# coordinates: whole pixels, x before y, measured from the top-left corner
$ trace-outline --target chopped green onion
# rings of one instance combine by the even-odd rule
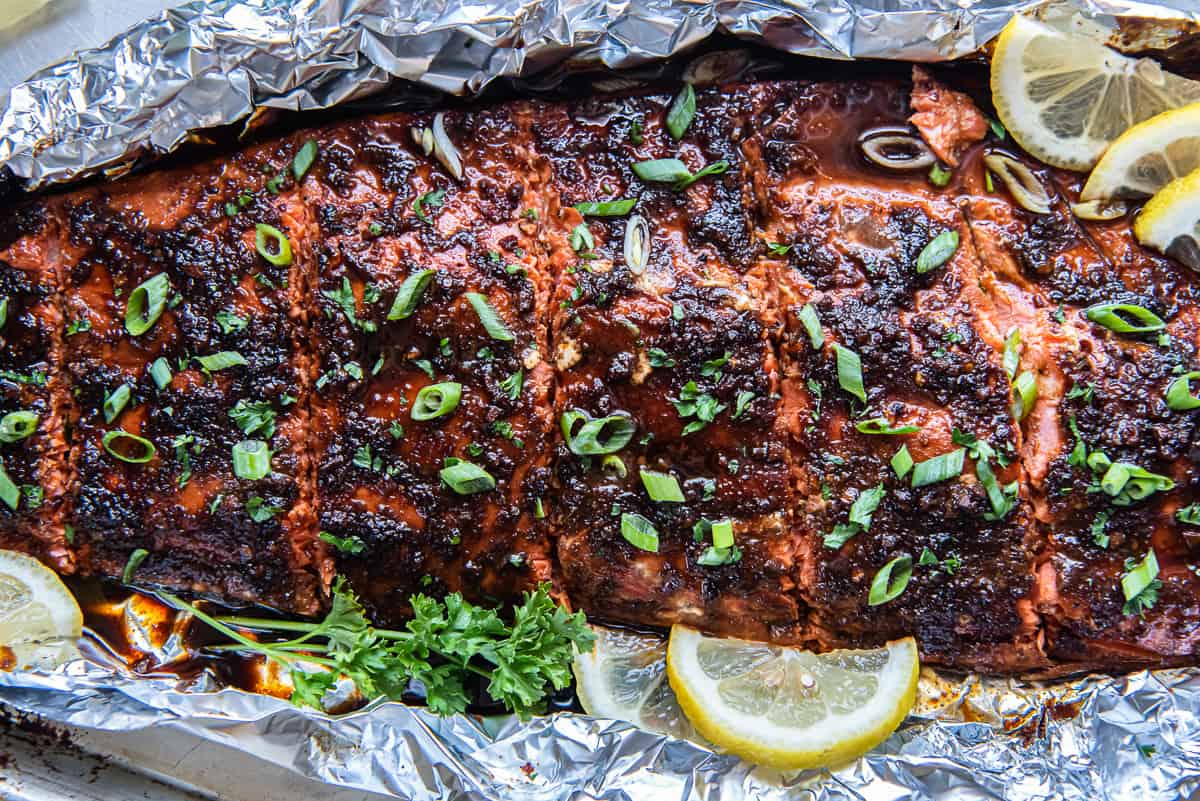
[[[515,401],[521,394],[523,387],[523,369],[518,369],[516,372],[512,373],[500,382],[500,388],[507,394],[510,399]]]
[[[165,308],[170,290],[170,282],[166,273],[160,273],[140,284],[130,294],[126,309],[125,322],[126,330],[133,336],[139,336],[147,332],[157,321]]]
[[[221,310],[216,313],[215,320],[224,334],[228,334],[244,330],[248,324],[247,320],[227,310]]]
[[[917,488],[955,478],[962,472],[966,451],[963,447],[915,464],[913,471],[912,486]]]
[[[602,455],[616,452],[625,447],[632,438],[637,426],[627,413],[622,412],[602,418],[593,419],[590,415],[580,409],[572,409],[562,414],[560,422],[563,435],[571,452],[577,455]],[[583,425],[575,430],[577,424],[582,421]]]
[[[436,271],[430,267],[411,273],[400,286],[395,299],[386,318],[391,321],[405,319],[413,314],[420,301],[423,294],[434,276]]]
[[[253,495],[247,499],[245,506],[245,510],[252,521],[258,523],[264,523],[273,519],[282,509],[279,507],[269,504],[261,496]],[[218,496],[218,501],[221,497],[222,496]]]
[[[658,533],[651,521],[641,515],[634,513],[622,513],[621,518],[621,534],[624,539],[635,547],[645,551],[658,553],[659,539]]]
[[[1184,523],[1191,525],[1200,525],[1200,503],[1194,503],[1176,510],[1176,519]]]
[[[691,177],[691,172],[683,162],[676,158],[668,158],[643,161],[632,165],[633,172],[642,180],[648,182],[674,183]]]
[[[1162,319],[1148,309],[1134,304],[1108,303],[1089,307],[1085,312],[1087,319],[1118,333],[1146,333],[1164,329],[1166,324]]]
[[[148,373],[159,389],[163,389],[171,383],[173,375],[168,361],[165,357],[160,357],[151,364]]]
[[[101,440],[104,448],[110,455],[119,460],[131,464],[143,464],[152,460],[157,452],[155,445],[149,440],[122,430],[115,430],[105,433]],[[135,451],[130,455],[125,454],[116,449],[116,444],[128,450],[132,446],[139,448],[141,452]]]
[[[588,202],[577,203],[574,207],[581,214],[587,216],[623,216],[628,214],[637,202],[636,197],[612,201]]]
[[[992,520],[1002,520],[1009,514],[1016,505],[1019,488],[1017,482],[1012,482],[1006,486],[1001,486],[986,459],[977,459],[976,464],[976,475],[988,496],[993,511],[985,515],[985,519]]]
[[[722,566],[728,564],[735,564],[740,561],[743,555],[741,549],[736,546],[732,546],[727,548],[721,548],[714,546],[709,546],[697,560],[697,564],[708,567]]]
[[[196,357],[196,359],[205,370],[212,371],[217,371],[236,366],[243,366],[248,364],[244,357],[238,351],[222,351],[209,355]]]
[[[671,189],[678,191],[685,189],[701,179],[711,175],[719,175],[723,174],[728,170],[729,166],[728,161],[721,160],[705,166],[702,169],[686,178],[675,183]]]
[[[814,350],[820,350],[824,343],[824,335],[818,315],[814,307],[810,304],[806,304],[801,309],[798,315],[807,332],[810,341]]]
[[[0,458],[0,498],[11,510],[16,511],[19,506],[21,496],[21,492],[19,487],[11,478],[4,467],[3,460]]]
[[[1100,483],[1101,489],[1112,498],[1114,505],[1127,506],[1144,499],[1157,492],[1165,492],[1174,488],[1175,482],[1166,476],[1150,472],[1133,464],[1117,462],[1108,465]]]
[[[623,460],[614,454],[609,454],[604,457],[601,464],[601,469],[614,475],[618,478],[623,479],[627,476],[628,470]]]
[[[246,440],[235,444],[232,448],[233,472],[238,478],[246,480],[257,480],[266,477],[271,471],[271,452],[266,442],[259,440]]]
[[[318,538],[322,541],[334,547],[338,552],[353,555],[358,555],[362,553],[366,550],[366,544],[358,537],[354,535],[350,535],[346,537],[339,537],[327,531],[319,531]]]
[[[496,487],[496,481],[489,473],[474,463],[456,458],[450,457],[445,460],[445,467],[438,472],[442,480],[456,493],[462,495],[469,495],[491,490]]]
[[[858,422],[855,427],[858,431],[865,434],[880,435],[901,435],[915,433],[920,431],[920,426],[910,424],[896,427],[892,426],[889,420],[882,417],[878,417]]]
[[[276,266],[289,266],[292,262],[293,256],[290,242],[285,234],[275,227],[261,223],[256,225],[256,250],[267,261]],[[274,243],[273,250],[270,244]]]
[[[913,468],[914,462],[905,444],[896,452],[890,461],[891,466],[898,478],[903,479]]]
[[[756,397],[754,392],[744,390],[740,390],[735,399],[735,408],[731,415],[731,419],[739,419],[744,413],[752,400]]]
[[[694,90],[691,84],[685,84],[684,88],[675,98],[666,116],[666,126],[671,138],[677,141],[681,139],[694,118],[696,110],[696,99]]]
[[[865,403],[867,399],[863,382],[861,360],[857,352],[836,343],[833,346],[836,355],[839,384],[843,390]]]
[[[1019,366],[1021,339],[1021,332],[1017,327],[1013,327],[1008,334],[1006,338],[1003,354],[1003,366],[1006,374],[1010,382],[1014,380]]]
[[[424,211],[425,208],[438,208],[442,206],[445,190],[443,189],[425,193],[416,198],[413,203],[413,209],[416,216],[423,222],[427,224],[431,224],[432,220]]]
[[[1031,371],[1024,371],[1018,375],[1013,384],[1014,396],[1012,407],[1012,415],[1015,420],[1021,421],[1030,413],[1038,397],[1038,386],[1035,374]]]
[[[570,245],[573,251],[580,253],[589,253],[595,249],[595,240],[586,223],[580,223],[571,231],[570,238]]]
[[[114,421],[129,402],[131,395],[131,390],[128,384],[122,384],[110,393],[107,393],[103,403],[103,414],[106,422],[110,423]]]
[[[640,473],[643,484],[651,500],[658,502],[682,503],[686,501],[676,478],[668,473],[642,469]]]
[[[931,167],[928,177],[930,183],[939,188],[943,188],[949,184],[952,176],[952,171],[943,167],[939,161]]]
[[[486,331],[492,338],[501,341],[512,342],[516,339],[497,313],[491,306],[484,295],[474,292],[467,292],[466,296],[479,318]]]
[[[309,139],[303,144],[294,157],[292,163],[291,167],[294,178],[297,182],[301,181],[314,162],[318,154],[318,146],[315,140]]]
[[[418,393],[411,409],[411,416],[413,420],[424,421],[444,416],[452,412],[459,404],[462,392],[462,384],[455,382],[442,382],[423,387]]]
[[[878,571],[872,581],[869,592],[868,599],[869,606],[878,606],[889,602],[900,596],[905,590],[911,578],[912,572],[912,560],[910,556],[904,555],[891,560]]]
[[[1121,588],[1126,601],[1122,611],[1124,615],[1141,614],[1147,609],[1152,608],[1157,601],[1157,592],[1162,583],[1157,579],[1160,572],[1155,551],[1151,548],[1139,563],[1133,564],[1131,559],[1126,562],[1127,572],[1121,578]]]
[[[129,584],[133,581],[134,574],[149,555],[149,552],[143,548],[138,548],[131,553],[123,569],[122,576],[122,584]]]
[[[959,233],[953,230],[940,233],[924,247],[917,259],[916,270],[918,274],[923,274],[942,266],[952,257],[958,248],[960,240]]]
[[[862,491],[851,505],[848,519],[850,523],[858,526],[864,531],[869,530],[872,517],[887,492],[882,483]]]
[[[0,327],[2,327],[6,324],[9,310],[10,298],[6,296],[2,299],[0,299]]]
[[[730,518],[711,522],[711,533],[713,546],[719,549],[726,549],[731,548],[734,544],[733,522]]]
[[[1192,371],[1183,374],[1174,379],[1168,387],[1166,394],[1166,399],[1168,407],[1173,410],[1180,411],[1200,408],[1200,399],[1193,395],[1190,389],[1190,381],[1200,378],[1200,371]]]
[[[19,410],[4,415],[0,420],[0,442],[7,443],[14,443],[29,437],[36,429],[39,419],[36,413],[26,410]]]

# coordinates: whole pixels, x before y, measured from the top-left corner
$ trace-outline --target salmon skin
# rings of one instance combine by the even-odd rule
[[[0,216],[0,285],[6,306],[0,412],[29,412],[37,424],[0,442],[9,491],[0,511],[0,544],[35,553],[59,569],[312,615],[324,607],[334,575],[344,575],[379,621],[403,621],[411,594],[461,592],[477,602],[506,603],[542,582],[597,621],[664,627],[680,622],[714,633],[822,649],[874,645],[912,633],[927,662],[983,672],[1029,674],[1194,663],[1200,646],[1198,412],[1168,407],[1167,388],[1197,366],[1198,279],[1180,264],[1138,246],[1128,218],[1096,223],[1072,216],[1082,178],[1037,164],[986,122],[969,97],[921,73],[917,80],[783,81],[704,88],[691,101],[670,91],[381,115],[296,133],[207,162],[28,201]],[[915,137],[910,118],[955,165],[900,171],[865,160],[861,141],[882,131]],[[1045,189],[1049,213],[1025,210],[983,162],[998,153],[1026,165]],[[1137,304],[1165,321],[1154,332],[1115,332],[1087,314],[1103,303]],[[247,440],[265,443],[270,470],[252,477],[236,452]],[[1133,495],[1114,487],[1110,464],[1135,476]],[[286,260],[270,230],[287,237]]]

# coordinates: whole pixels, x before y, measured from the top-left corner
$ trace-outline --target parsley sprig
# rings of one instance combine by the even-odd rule
[[[334,583],[331,609],[319,623],[228,616],[216,617],[168,593],[159,593],[166,602],[188,612],[232,641],[214,648],[260,654],[290,671],[293,686],[292,703],[321,709],[324,696],[344,676],[366,697],[400,700],[411,679],[424,685],[428,707],[438,715],[464,712],[470,702],[466,684],[471,673],[488,679],[487,694],[523,719],[541,710],[548,693],[569,686],[574,647],[590,652],[595,638],[581,612],[569,613],[550,598],[545,583],[515,606],[509,623],[496,610],[474,605],[455,592],[441,601],[419,593],[410,598],[414,618],[400,631],[372,627],[355,595],[340,576]],[[293,639],[261,642],[245,634],[246,630],[271,634],[296,634]],[[325,669],[314,672],[304,668],[315,665]]]

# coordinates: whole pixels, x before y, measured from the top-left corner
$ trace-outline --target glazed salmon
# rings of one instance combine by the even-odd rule
[[[34,420],[28,435],[0,442],[12,502],[0,504],[0,543],[39,554],[58,568],[309,614],[321,610],[335,575],[344,575],[379,621],[401,622],[412,594],[460,591],[479,602],[504,603],[542,582],[597,621],[659,627],[683,623],[717,633],[822,649],[877,644],[913,633],[927,662],[988,672],[1031,673],[1195,662],[1200,643],[1198,412],[1187,407],[1197,358],[1200,278],[1136,244],[1128,215],[1100,222],[1073,208],[1081,177],[1038,165],[989,122],[968,93],[919,71],[909,80],[782,81],[389,114],[329,124],[193,165],[30,200],[0,213],[0,288],[6,310],[0,412]],[[271,455],[260,476],[233,450],[258,439]],[[1132,332],[1102,304],[1124,304],[1155,324]],[[1027,175],[1026,197],[1016,198],[995,164]]]

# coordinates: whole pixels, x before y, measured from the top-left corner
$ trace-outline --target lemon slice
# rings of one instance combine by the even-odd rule
[[[1097,38],[1081,33],[1068,33],[1021,15],[1013,17],[998,38],[991,65],[991,88],[998,116],[1017,142],[1037,158],[1058,167],[1081,170],[1092,168],[1106,148],[1132,126],[1166,111],[1200,101],[1200,83],[1167,73],[1155,60],[1127,58],[1102,44]]]
[[[584,709],[589,715],[627,721],[648,730],[681,738],[697,739],[695,731],[682,712],[666,676],[666,640],[661,637],[592,626],[597,637],[592,652],[576,654],[573,667],[577,682],[577,694]]]
[[[1134,225],[1134,233],[1140,242],[1180,261],[1193,269],[1200,271],[1200,168],[1171,182],[1147,202]]]
[[[747,760],[781,769],[811,768],[841,763],[861,755],[887,738],[902,722],[915,703],[919,669],[918,649],[912,637],[895,641],[880,649],[835,651],[823,654],[741,640],[712,638],[679,624],[672,628],[668,649],[668,678],[686,715],[701,735]]]
[[[0,662],[15,668],[32,667],[49,668],[77,654],[76,643],[82,633],[83,617],[76,600],[55,573],[32,557],[12,551],[0,550],[0,647]]]
[[[1107,149],[1089,177],[1081,194],[1082,201],[1143,198],[1153,195],[1171,181],[1200,168],[1200,102],[1185,107],[1164,112],[1127,130]]]

